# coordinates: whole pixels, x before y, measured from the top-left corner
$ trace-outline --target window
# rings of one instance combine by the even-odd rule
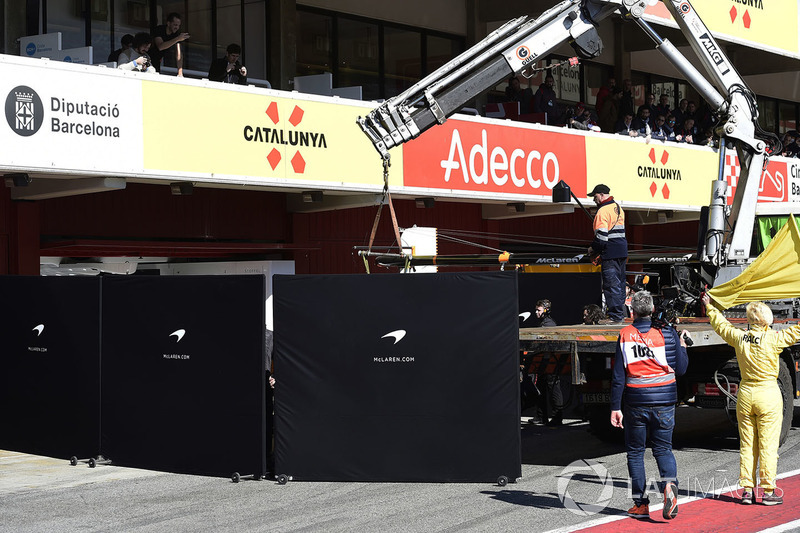
[[[421,48],[422,38],[419,32],[390,27],[385,27],[384,32],[384,62],[385,76],[383,97],[387,98],[398,95],[422,78],[422,52]]]
[[[269,44],[268,39],[269,31],[267,27],[266,5],[263,0],[250,0],[245,3],[244,10],[245,31],[242,39],[243,55],[243,64],[248,68],[248,79],[268,79],[268,58]]]
[[[98,63],[105,62],[110,52],[119,46],[113,46],[111,39],[111,0],[93,0],[87,3],[91,6],[91,43],[93,50],[93,62]]]
[[[764,130],[772,132],[778,132],[777,115],[777,100],[765,98],[759,96],[757,99],[757,104],[759,112],[758,122]]]
[[[605,65],[590,63],[584,63],[583,68],[583,89],[585,96],[585,103],[590,106],[596,106],[597,102],[597,95],[600,88],[606,85],[608,79],[614,76],[613,68]]]
[[[789,102],[778,102],[778,108],[779,128],[778,133],[782,134],[790,130],[797,130],[797,108],[796,104]]]
[[[464,41],[461,39],[431,35],[427,35],[426,43],[427,45],[427,57],[425,75],[429,74],[456,57],[464,51]]]
[[[81,7],[82,2],[48,2],[47,7],[47,22],[46,29],[47,33],[52,33],[61,32],[62,36],[62,49],[66,49],[77,48],[86,46],[86,22],[83,15]]]
[[[457,56],[464,48],[464,39],[425,30],[358,17],[348,16],[298,5],[297,12],[297,51],[296,76],[302,76],[326,73],[332,73],[334,88],[353,86],[362,86],[362,98],[366,100],[382,99],[398,95],[425,76]]]
[[[212,43],[212,18],[211,0],[196,0],[191,2],[170,0],[157,0],[156,9],[156,19],[150,24],[153,28],[166,23],[167,16],[172,12],[180,13],[181,19],[181,26],[179,31],[188,33],[192,36],[181,44],[184,56],[183,66],[185,70],[195,71],[198,75],[207,73],[213,56]],[[171,47],[164,55],[164,66],[171,67],[176,67],[175,47]]]
[[[378,24],[340,17],[338,21],[338,47],[337,68],[334,74],[334,87],[362,86],[363,99],[368,100],[381,98],[379,79],[379,29]]]
[[[216,15],[217,33],[215,58],[224,56],[228,45],[233,43],[242,45],[242,35],[241,18],[242,16],[240,0],[216,0]]]
[[[297,14],[296,75],[301,76],[319,74],[333,71],[333,64],[332,43],[333,33],[332,29],[333,21],[332,16],[305,11],[298,9]]]

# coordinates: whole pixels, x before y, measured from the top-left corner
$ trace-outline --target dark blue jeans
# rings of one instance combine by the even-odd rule
[[[675,406],[655,406],[625,407],[623,421],[627,454],[627,461],[634,503],[638,504],[647,503],[649,499],[646,493],[646,478],[644,462],[644,455],[647,439],[649,434],[653,454],[656,460],[659,472],[660,480],[658,484],[659,489],[662,493],[667,481],[673,481],[677,484],[677,466],[672,450],[672,437],[675,420]]]
[[[616,259],[603,259],[601,265],[603,290],[608,318],[614,321],[620,321],[624,319],[627,314],[625,310],[625,270],[627,258],[620,258]]]

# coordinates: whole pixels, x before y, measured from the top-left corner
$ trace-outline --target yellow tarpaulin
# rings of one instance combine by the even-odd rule
[[[780,229],[764,252],[736,278],[710,290],[709,294],[719,308],[726,309],[736,305],[752,301],[775,300],[800,297],[800,232],[792,215],[787,223]]]

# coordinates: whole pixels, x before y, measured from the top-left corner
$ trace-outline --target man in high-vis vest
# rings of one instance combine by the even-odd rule
[[[746,307],[748,330],[743,330],[733,326],[711,302],[710,294],[706,293],[702,297],[712,328],[735,350],[741,378],[737,395],[736,410],[740,440],[740,474],[739,483],[742,488],[741,504],[754,504],[757,481],[763,491],[761,503],[765,505],[778,505],[784,502],[780,491],[776,491],[776,483],[778,451],[783,415],[783,399],[777,380],[781,363],[780,353],[787,347],[800,341],[800,324],[778,331],[772,330],[773,314],[770,308],[762,302],[750,302]]]
[[[602,262],[601,267],[603,290],[608,319],[613,323],[622,323],[626,317],[625,300],[625,270],[628,253],[628,246],[625,230],[625,214],[621,207],[610,194],[610,188],[603,184],[598,184],[588,194],[598,207],[593,224],[594,238],[588,250],[589,255],[594,258],[598,256]]]
[[[672,450],[672,435],[674,427],[677,396],[676,377],[684,374],[688,365],[688,359],[684,337],[688,332],[677,333],[673,327],[654,328],[650,322],[654,308],[652,296],[646,291],[639,291],[632,298],[631,305],[634,317],[633,324],[625,327],[620,332],[613,369],[611,400],[611,425],[624,429],[628,469],[634,503],[627,515],[639,519],[649,519],[649,501],[644,463],[644,456],[648,435],[659,472],[658,486],[664,496],[662,515],[666,520],[677,516],[677,466]]]

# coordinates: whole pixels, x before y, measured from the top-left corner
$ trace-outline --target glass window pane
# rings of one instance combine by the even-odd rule
[[[659,76],[652,76],[652,91],[655,96],[655,105],[660,105],[662,95],[667,97],[666,103],[668,104],[670,110],[674,110],[677,105],[675,90],[675,84],[673,80],[668,78],[664,78]]]
[[[111,13],[110,15],[111,4],[111,0],[93,0],[89,3],[91,7],[91,42],[93,49],[93,63],[100,63],[105,62],[110,52],[116,47],[112,48],[111,35]]]
[[[330,16],[307,12],[297,9],[296,76],[302,76],[319,74],[332,71],[332,20]]]
[[[779,102],[779,133],[783,133],[790,130],[797,130],[796,113],[796,104],[789,102]]]
[[[634,116],[640,106],[645,103],[647,91],[649,86],[646,74],[638,73],[632,73],[631,77],[632,87],[632,91],[634,99]]]
[[[596,106],[598,92],[614,74],[612,68],[607,66],[594,63],[584,63],[584,80],[583,80],[585,99],[585,103],[589,106]]]
[[[427,35],[427,56],[426,61],[427,69],[424,74],[426,75],[431,73],[464,51],[464,47],[463,40]]]
[[[555,82],[554,90],[558,99],[568,102],[575,103],[580,102],[580,69],[576,66],[570,66],[566,59],[558,59],[550,62],[552,63],[563,63],[559,66],[554,68],[549,71],[553,75]]]
[[[381,98],[379,83],[379,59],[378,49],[379,33],[377,24],[348,19],[343,17],[338,21],[338,50],[337,67],[338,77],[335,82],[336,87],[361,86],[364,100],[372,100]]]
[[[80,2],[48,2],[47,9],[47,33],[51,33],[62,32],[62,49],[68,49],[86,46],[85,40],[86,30],[86,25],[83,16]]]
[[[266,26],[266,5],[264,0],[250,0],[245,3],[245,37],[243,45],[243,64],[248,68],[248,79],[267,79],[267,38],[268,32]]]
[[[776,115],[777,109],[776,102],[773,100],[758,96],[757,99],[757,104],[759,113],[758,122],[764,130],[771,132],[777,132],[777,119]]]
[[[114,0],[114,41],[112,44],[112,51],[121,48],[121,40],[123,36],[127,34],[134,35],[140,32],[150,32],[149,4],[148,0]],[[107,59],[107,54],[105,58],[101,58],[96,56],[95,61],[103,61]]]
[[[186,32],[191,35],[189,39],[180,43],[184,56],[183,66],[185,75],[206,77],[213,53],[211,49],[212,38],[211,29],[211,0],[196,0],[191,2],[170,0],[157,0],[157,19],[155,26],[165,24],[168,13],[175,12],[181,16],[181,23],[180,32]],[[165,51],[163,64],[168,67],[176,67],[175,46]]]
[[[384,27],[385,81],[384,98],[388,98],[399,94],[421,79],[421,34],[417,32],[388,27]]]
[[[214,57],[216,58],[224,56],[228,45],[233,43],[242,45],[241,32],[241,5],[239,0],[217,0],[217,49]]]

